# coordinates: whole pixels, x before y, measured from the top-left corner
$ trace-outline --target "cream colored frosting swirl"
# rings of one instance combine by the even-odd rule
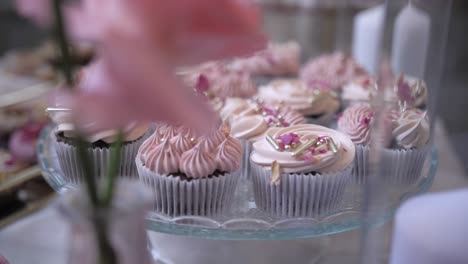
[[[411,109],[408,109],[401,113],[396,123],[396,126],[393,130],[393,136],[395,139],[397,144],[405,149],[418,148],[425,146],[429,140],[430,136],[430,126],[429,119],[427,113],[415,108]]]
[[[320,173],[335,172],[343,170],[352,164],[355,156],[355,149],[354,144],[348,136],[338,131],[316,125],[305,124],[301,125],[297,125],[285,128],[270,128],[267,134],[273,138],[290,133],[294,133],[300,136],[301,144],[308,141],[321,136],[327,136],[333,139],[338,151],[335,155],[332,151],[319,152],[309,159],[305,159],[298,157],[293,157],[289,151],[279,151],[274,149],[268,142],[266,138],[256,141],[253,145],[253,152],[251,156],[251,161],[259,165],[264,166],[270,169],[273,162],[277,161],[284,173],[304,173],[315,172]]]
[[[400,75],[400,77],[395,81],[394,92],[398,97],[398,99],[402,101],[406,101],[410,105],[416,107],[422,107],[427,104],[428,96],[428,91],[426,83],[422,80],[406,75]]]
[[[49,116],[56,125],[55,132],[56,134],[63,133],[65,137],[72,138],[76,136],[76,129],[73,122],[72,112],[68,110],[58,111],[54,110],[48,112]],[[144,124],[135,122],[128,125],[124,128],[122,130],[124,137],[124,142],[130,142],[135,140],[143,136],[148,130],[148,124],[144,123]],[[88,142],[92,143],[101,140],[109,144],[114,143],[120,130],[115,129],[113,130],[108,130],[95,132],[86,134]],[[95,131],[92,124],[90,124],[85,127],[85,131]]]
[[[298,72],[300,65],[300,47],[296,41],[291,41],[284,43],[270,43],[266,50],[261,51],[248,58],[242,58],[233,60],[228,67],[238,70],[243,70],[255,75],[272,75],[291,74],[295,74]]]
[[[202,146],[204,145],[197,144],[195,147],[183,153],[180,159],[180,171],[186,174],[187,177],[192,178],[201,178],[206,177],[213,173],[216,170],[217,166],[216,162],[211,155],[213,155]]]
[[[372,97],[376,92],[378,86],[376,82],[373,78],[367,76],[363,76],[356,79],[350,82],[343,87],[342,96],[343,100],[358,101],[370,101]]]
[[[170,144],[170,140],[164,140],[162,143],[156,146],[148,153],[145,161],[144,162],[145,166],[151,170],[159,174],[166,174],[177,173],[179,169],[179,160],[181,157],[181,155],[174,145]]]
[[[261,115],[250,115],[252,116],[247,116],[239,118],[235,118],[231,123],[231,135],[236,138],[241,139],[248,139],[255,140],[255,138],[259,137],[268,130],[269,127],[267,123]]]
[[[264,100],[268,103],[277,104],[283,104],[288,106],[304,115],[317,115],[337,112],[339,110],[340,104],[338,97],[333,91],[319,90],[314,90],[309,88],[302,82],[298,80],[290,80],[282,79],[273,81],[267,85],[260,87],[258,93],[258,97]]]
[[[227,121],[233,116],[238,115],[242,112],[243,112],[250,107],[248,102],[241,98],[234,97],[230,98],[227,98],[223,107],[220,111],[220,116],[223,121]]]
[[[339,90],[344,85],[359,76],[365,75],[365,71],[356,61],[340,52],[336,52],[336,53],[324,55],[309,60],[300,72],[300,79],[307,83],[314,82],[318,80],[328,82],[333,89]]]
[[[254,101],[256,100],[232,100],[227,102],[225,111],[222,111],[223,117],[228,120],[231,127],[231,135],[239,139],[255,140],[263,135],[270,126],[287,126],[297,124],[305,123],[304,117],[298,112],[289,107],[281,105],[269,105],[264,103],[260,100]]]
[[[232,172],[238,170],[240,167],[240,162],[242,158],[242,147],[239,141],[229,136],[218,146],[215,161],[216,159],[217,169],[223,171]]]
[[[338,130],[348,135],[354,143],[359,144],[366,144],[370,142],[371,136],[371,123],[373,119],[374,113],[372,107],[368,104],[361,103],[352,106],[348,108],[343,112],[338,121]]]

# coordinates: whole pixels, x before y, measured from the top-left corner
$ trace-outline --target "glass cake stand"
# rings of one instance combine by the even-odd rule
[[[342,204],[335,212],[329,215],[315,218],[278,218],[269,216],[256,208],[253,198],[252,189],[248,180],[240,180],[237,187],[235,200],[230,211],[223,215],[215,217],[202,217],[192,216],[170,217],[153,212],[149,212],[147,216],[147,225],[148,229],[156,232],[175,235],[181,235],[208,239],[227,240],[280,240],[316,237],[343,232],[359,228],[362,221],[360,217],[362,185],[354,184],[348,185]],[[377,226],[390,220],[399,204],[404,200],[414,195],[426,192],[432,184],[437,167],[437,153],[434,147],[427,158],[421,175],[416,183],[409,185],[388,186],[390,200],[389,205],[372,215],[365,222]],[[37,147],[39,162],[43,176],[53,189],[60,193],[75,187],[64,180],[52,142],[52,127],[48,126],[42,132]]]

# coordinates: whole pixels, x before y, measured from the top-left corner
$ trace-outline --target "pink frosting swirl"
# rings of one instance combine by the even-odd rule
[[[164,140],[163,142],[152,149],[148,154],[145,161],[144,160],[144,165],[151,170],[159,174],[163,174],[165,175],[173,173],[177,173],[179,170],[179,160],[181,157],[181,155],[174,145],[170,144],[170,140]]]
[[[346,109],[342,114],[338,121],[338,129],[348,135],[354,143],[359,144],[367,144],[370,142],[371,134],[371,130],[370,126],[373,119],[374,112],[372,108],[369,104],[361,103],[352,106]]]
[[[336,154],[329,150],[322,149],[316,153],[310,158],[293,157],[290,151],[279,151],[273,148],[265,137],[257,141],[253,145],[253,152],[251,156],[251,161],[259,165],[264,166],[268,169],[271,169],[271,164],[275,161],[277,161],[284,173],[307,173],[314,172],[323,173],[340,171],[348,167],[353,162],[355,155],[355,147],[350,138],[341,132],[317,125],[305,124],[301,125],[297,125],[285,128],[271,128],[267,133],[273,138],[277,138],[283,135],[287,135],[293,133],[299,137],[301,142],[299,146],[310,140],[321,137],[329,137],[333,139],[337,150]]]
[[[203,145],[197,144],[195,147],[183,153],[180,159],[180,171],[186,174],[187,177],[192,178],[201,178],[206,177],[213,173],[216,169],[217,165],[215,161],[210,152],[205,149]]]
[[[215,150],[223,141],[226,137],[226,135],[221,126],[221,128],[215,131],[210,135],[202,137],[199,144],[203,144],[206,150],[211,151]]]
[[[332,54],[319,56],[310,60],[306,64],[302,69],[300,73],[300,78],[308,84],[319,80],[327,82],[336,90],[341,89],[342,86],[351,81],[357,77],[365,74],[365,70],[354,60],[350,57],[338,52]]]
[[[290,125],[294,125],[307,123],[303,115],[297,111],[294,110],[290,107],[284,106],[280,106],[278,110],[279,115],[283,117],[283,119]]]
[[[215,160],[217,165],[217,169],[224,172],[232,172],[238,170],[240,166],[240,162],[242,157],[242,147],[239,141],[231,137],[227,137],[218,147]]]
[[[190,149],[194,146],[194,143],[189,138],[182,134],[178,134],[178,135],[174,137],[171,139],[170,140],[171,143],[179,153],[182,153]]]
[[[234,69],[246,71],[255,75],[271,75],[294,74],[298,72],[300,65],[300,47],[296,41],[290,41],[285,43],[270,43],[267,49],[259,52],[250,57],[237,59],[231,62],[229,66]]]
[[[185,83],[190,87],[196,90],[200,90],[200,81],[203,80],[203,91],[210,97],[217,97],[223,99],[230,97],[237,97],[248,98],[254,95],[256,91],[256,86],[249,73],[240,69],[233,69],[221,63],[212,63],[208,64],[204,64],[201,66],[181,74]]]

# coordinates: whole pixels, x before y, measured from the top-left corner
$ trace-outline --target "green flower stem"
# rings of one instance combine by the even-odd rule
[[[65,77],[66,82],[69,88],[72,88],[73,84],[73,61],[70,52],[68,43],[69,43],[67,35],[65,29],[65,24],[63,15],[62,10],[62,4],[63,0],[53,0],[52,2],[54,15],[55,19],[55,34],[56,40],[59,45],[60,50],[61,54],[61,60],[60,65],[62,70]]]
[[[121,129],[118,134],[116,142],[111,146],[110,162],[109,167],[108,174],[107,172],[103,195],[101,198],[102,206],[103,208],[107,208],[111,205],[113,197],[115,186],[115,181],[117,177],[117,174],[119,170],[121,161],[121,153],[123,142],[123,133]]]
[[[86,187],[89,195],[91,204],[96,211],[100,206],[97,187],[96,186],[95,176],[93,170],[94,165],[92,160],[90,159],[88,151],[89,143],[86,142],[82,136],[78,136],[76,140],[77,150],[77,154],[79,158],[81,164],[84,171],[84,175]]]
[[[96,233],[97,245],[99,250],[98,255],[99,264],[118,264],[117,259],[115,251],[112,246],[109,240],[108,234],[109,232],[107,223],[109,219],[108,220],[109,214],[98,214],[94,216],[96,217],[94,225]]]

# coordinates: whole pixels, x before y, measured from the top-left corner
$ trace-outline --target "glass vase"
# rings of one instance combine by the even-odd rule
[[[68,263],[73,264],[150,264],[150,260],[147,242],[147,237],[144,218],[149,199],[143,187],[134,182],[122,181],[117,186],[115,195],[113,205],[110,209],[103,209],[96,212],[91,208],[85,190],[71,190],[61,197],[57,204],[57,208],[60,214],[69,224],[70,233],[68,243]]]

